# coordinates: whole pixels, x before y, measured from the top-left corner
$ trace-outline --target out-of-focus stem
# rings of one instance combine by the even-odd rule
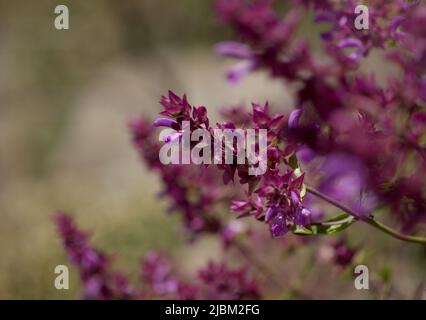
[[[280,284],[276,279],[277,278],[264,264],[251,254],[251,252],[243,243],[236,241],[234,245],[235,247],[246,259],[248,261],[257,269],[261,272],[267,281],[278,289],[283,290],[282,286]]]
[[[400,240],[408,242],[421,244],[426,245],[426,238],[415,236],[406,235],[399,232],[387,226],[371,217],[367,217],[359,220],[364,222],[377,229],[391,236]],[[343,204],[335,200],[315,189],[306,185],[306,190],[310,193],[342,210],[357,219],[358,214]]]
[[[426,245],[426,238],[414,236],[407,235],[400,233],[397,231],[372,218],[368,218],[368,219],[362,221],[364,221],[370,225],[398,239],[403,241],[421,244]]]
[[[278,280],[279,277],[273,274],[271,270],[251,253],[251,250],[246,247],[243,243],[236,241],[233,246],[257,269],[259,270],[268,282],[282,292],[287,291]],[[296,296],[303,299],[311,299],[311,298],[296,288],[289,286],[288,288],[289,292],[292,296]]]

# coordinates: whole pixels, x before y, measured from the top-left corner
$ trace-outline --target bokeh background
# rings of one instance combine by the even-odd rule
[[[207,259],[219,258],[221,246],[212,239],[206,239],[188,246],[179,230],[179,218],[163,213],[167,204],[156,196],[161,188],[156,176],[144,167],[131,145],[127,124],[129,118],[142,114],[154,116],[160,109],[158,102],[160,95],[172,89],[179,93],[187,93],[193,103],[206,105],[212,114],[222,106],[265,101],[284,107],[292,108],[292,94],[282,83],[271,80],[264,74],[254,74],[235,87],[225,82],[225,72],[231,62],[215,56],[211,48],[217,40],[231,39],[230,31],[216,21],[210,0],[125,0],[21,1],[0,0],[0,299],[65,299],[78,298],[80,289],[75,269],[71,268],[71,289],[59,291],[53,287],[55,265],[68,263],[52,223],[52,213],[59,209],[72,213],[81,227],[93,233],[92,240],[98,247],[115,256],[115,265],[136,277],[139,266],[139,257],[152,248],[168,253],[181,268],[189,273]],[[393,278],[406,296],[414,294],[424,279],[425,257],[417,247],[398,243],[381,235],[371,235],[367,226],[355,226],[351,232],[355,238],[371,245],[369,255],[371,264]],[[370,298],[369,293],[355,292],[351,281],[339,280],[325,266],[322,271],[308,277],[306,288],[320,298]],[[68,5],[70,12],[70,29],[62,32],[54,28],[54,8],[60,4]],[[301,32],[309,38],[319,31],[307,23]],[[366,68],[379,65],[380,57],[373,57]],[[302,259],[295,255],[293,264]]]

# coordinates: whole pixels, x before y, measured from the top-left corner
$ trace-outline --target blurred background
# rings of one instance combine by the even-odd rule
[[[117,0],[66,1],[0,0],[0,299],[35,298],[69,299],[79,297],[79,285],[75,270],[71,268],[71,289],[59,291],[53,287],[55,265],[68,263],[52,223],[52,213],[59,209],[73,214],[81,228],[90,230],[93,234],[92,240],[98,247],[115,256],[115,265],[136,277],[139,266],[139,257],[152,248],[167,252],[185,269],[194,269],[208,258],[215,258],[221,249],[215,241],[207,239],[188,247],[179,231],[178,217],[165,215],[164,210],[167,204],[156,197],[161,187],[156,177],[143,166],[131,144],[127,126],[129,118],[143,114],[154,117],[160,109],[158,102],[161,95],[172,89],[178,93],[187,93],[192,103],[206,105],[211,113],[225,105],[269,101],[276,105],[292,108],[291,92],[285,90],[283,84],[269,79],[266,74],[254,74],[235,87],[225,82],[225,72],[232,62],[215,56],[211,48],[218,40],[231,39],[230,31],[216,21],[211,1],[191,0]],[[425,264],[417,247],[402,245],[403,250],[395,250],[395,241],[379,236],[377,247],[373,248],[373,262],[381,268],[386,264],[392,265],[403,290],[414,292],[424,276]],[[369,298],[367,294],[354,292],[352,282],[337,285],[340,291],[318,290],[318,298]],[[61,3],[67,5],[70,11],[70,29],[61,31],[54,28],[54,8]],[[334,281],[325,268],[321,279],[311,280],[311,286],[319,288],[319,283]],[[373,237],[365,233],[364,227],[355,227],[353,233],[361,233],[358,238]],[[312,25],[300,31],[312,35]],[[416,263],[404,263],[407,256]]]

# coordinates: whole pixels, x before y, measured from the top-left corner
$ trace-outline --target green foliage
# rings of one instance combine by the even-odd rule
[[[350,215],[344,213],[336,216],[322,223],[314,223],[307,227],[300,227],[296,226],[293,231],[294,234],[307,236],[314,235],[332,235],[340,233],[354,223],[356,221],[353,219],[349,219]],[[342,221],[342,224],[337,222]]]

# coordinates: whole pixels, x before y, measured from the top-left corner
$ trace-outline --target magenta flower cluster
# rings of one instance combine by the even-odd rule
[[[88,234],[78,229],[71,218],[63,213],[56,213],[55,220],[58,230],[70,260],[79,270],[85,299],[151,299],[155,298],[184,300],[191,299],[229,299],[233,300],[248,299],[260,299],[260,293],[257,283],[248,273],[247,268],[230,268],[224,263],[209,262],[206,267],[200,269],[195,278],[199,281],[188,281],[176,274],[167,258],[156,252],[149,252],[141,259],[141,274],[140,278],[141,284],[140,288],[135,288],[130,285],[126,276],[122,273],[111,271],[110,261],[113,259],[95,248],[88,242]]]
[[[65,250],[71,262],[79,269],[81,281],[83,285],[83,297],[86,299],[109,299],[116,298],[125,299],[129,298],[134,294],[127,281],[126,277],[120,273],[112,272],[109,270],[110,258],[92,246],[88,242],[88,234],[78,229],[74,223],[71,217],[63,213],[57,213],[55,216],[55,222],[59,233],[62,239]]]

